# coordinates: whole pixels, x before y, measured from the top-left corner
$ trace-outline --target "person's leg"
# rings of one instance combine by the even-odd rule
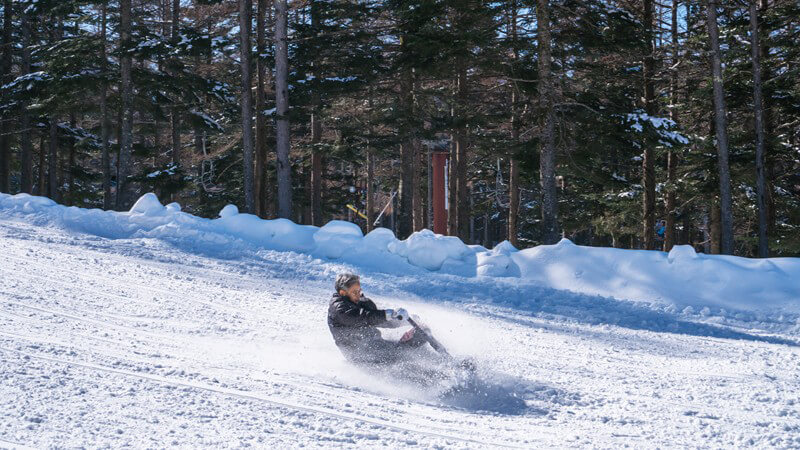
[[[371,360],[378,364],[393,364],[402,359],[402,349],[398,348],[397,343],[390,341],[381,339],[370,342],[368,353]]]
[[[398,347],[399,346],[406,348],[417,348],[422,346],[427,343],[426,339],[423,335],[423,333],[417,331],[416,328],[410,328],[403,336],[398,343]]]

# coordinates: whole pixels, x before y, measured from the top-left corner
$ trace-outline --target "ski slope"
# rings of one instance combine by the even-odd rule
[[[124,447],[239,447],[243,446],[312,447],[584,447],[800,447],[800,322],[791,304],[774,299],[762,308],[683,308],[650,299],[620,299],[552,288],[537,279],[474,276],[421,269],[385,273],[371,262],[363,264],[294,251],[280,251],[238,244],[229,253],[188,245],[191,237],[178,241],[138,234],[106,237],[44,219],[40,212],[0,210],[0,447]],[[364,292],[382,307],[403,307],[423,317],[451,353],[476,358],[487,396],[440,399],[436,392],[377,377],[348,365],[333,344],[324,321],[334,275],[343,270],[361,272]],[[525,404],[503,401],[520,397]]]

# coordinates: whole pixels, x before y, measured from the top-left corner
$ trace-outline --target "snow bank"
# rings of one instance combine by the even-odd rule
[[[501,277],[520,277],[520,270],[516,263],[511,259],[511,254],[519,251],[508,241],[503,241],[492,250],[477,253],[477,265],[476,272],[478,276]]]
[[[800,258],[753,259],[730,256],[696,254],[691,246],[676,246],[670,253],[666,252],[577,246],[568,240],[564,239],[556,245],[535,247],[511,254],[510,258],[519,266],[521,277],[554,288],[610,297],[658,302],[683,306],[689,305],[750,310],[784,307],[800,311]]]
[[[406,258],[413,265],[431,270],[437,270],[441,268],[445,261],[449,258],[456,260],[460,260],[472,252],[458,237],[438,235],[429,230],[425,229],[414,233],[407,239],[403,241],[395,240],[388,245],[389,251]]]
[[[53,224],[77,231],[114,239],[145,237],[165,240],[182,248],[222,257],[233,254],[237,248],[251,247],[282,251],[293,251],[329,259],[345,258],[349,262],[371,262],[377,267],[390,263],[391,270],[402,270],[409,265],[437,271],[447,259],[452,259],[454,263],[463,265],[462,257],[475,253],[457,238],[435,235],[428,230],[415,233],[405,241],[399,241],[389,229],[378,228],[364,237],[358,225],[343,221],[332,221],[322,227],[299,225],[287,219],[265,220],[250,214],[240,214],[236,205],[227,205],[221,210],[217,219],[205,219],[182,212],[179,204],[174,202],[164,207],[153,193],[147,193],[138,199],[127,213],[62,206],[47,198],[22,194],[14,195],[0,194],[0,215],[24,215],[38,225]]]
[[[335,259],[357,266],[400,275],[413,275],[428,271],[473,277],[490,282],[519,278],[519,282],[587,294],[663,304],[679,309],[714,307],[720,309],[760,311],[765,309],[800,310],[800,258],[751,259],[738,257],[696,254],[690,246],[677,246],[670,253],[577,246],[565,239],[555,245],[536,247],[519,251],[506,241],[489,250],[479,246],[467,246],[457,238],[435,234],[429,230],[422,230],[401,241],[388,229],[379,228],[364,236],[357,225],[342,221],[332,221],[322,227],[299,225],[285,219],[265,220],[249,214],[241,214],[233,204],[221,209],[218,219],[205,219],[183,212],[177,202],[163,206],[154,194],[144,194],[127,213],[61,206],[44,197],[0,194],[0,217],[18,216],[38,225],[52,224],[73,230],[113,239],[144,238],[160,239],[184,249],[220,257],[234,256],[249,248],[299,252],[320,258]]]
[[[356,248],[363,240],[363,235],[360,227],[353,223],[344,221],[335,220],[326,224],[313,234],[313,238],[317,248],[325,257],[334,259],[341,257],[346,250]]]

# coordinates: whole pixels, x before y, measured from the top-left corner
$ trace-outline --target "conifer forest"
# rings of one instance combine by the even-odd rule
[[[317,227],[335,219],[358,223],[365,233],[378,226],[392,229],[400,240],[434,224],[434,162],[446,160],[443,185],[447,212],[439,229],[468,243],[491,247],[506,240],[518,248],[557,243],[563,236],[580,245],[669,251],[674,245],[690,244],[701,252],[756,257],[800,255],[800,0],[130,0],[3,0],[0,64],[0,192],[42,195],[69,206],[125,211],[144,193],[154,192],[163,203],[177,202],[185,212],[213,219],[228,204],[266,219],[284,218]]]

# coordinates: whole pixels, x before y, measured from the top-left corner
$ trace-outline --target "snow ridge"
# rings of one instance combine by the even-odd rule
[[[162,240],[182,249],[216,257],[231,258],[257,249],[295,252],[326,260],[335,260],[365,270],[404,276],[433,272],[486,281],[489,285],[502,284],[503,279],[514,278],[530,285],[604,297],[643,302],[673,311],[702,312],[725,316],[743,312],[798,315],[800,307],[800,258],[751,259],[738,257],[697,254],[690,246],[676,246],[670,253],[577,246],[565,238],[556,245],[544,245],[519,251],[506,241],[491,249],[466,245],[456,237],[438,235],[427,229],[414,233],[407,239],[399,241],[389,229],[379,228],[364,236],[356,224],[334,220],[322,227],[296,224],[286,219],[264,220],[250,214],[241,214],[233,204],[223,208],[218,219],[205,219],[181,211],[180,204],[162,205],[153,193],[142,196],[127,213],[61,206],[44,197],[0,194],[0,215],[23,217],[39,225],[47,224],[112,239],[151,238]]]

